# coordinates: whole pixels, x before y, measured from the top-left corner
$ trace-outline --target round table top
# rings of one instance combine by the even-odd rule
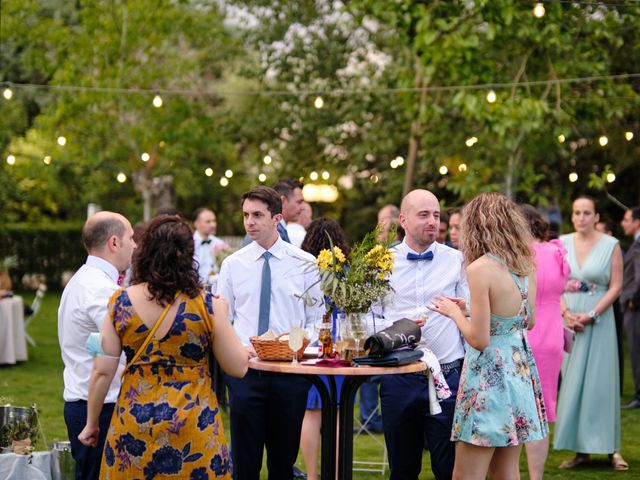
[[[271,372],[295,374],[347,375],[376,375],[399,374],[414,373],[426,370],[425,362],[420,361],[405,365],[394,367],[355,366],[345,367],[330,367],[316,366],[310,361],[304,360],[296,366],[289,361],[265,361],[255,357],[250,359],[249,363],[249,367],[255,370]]]

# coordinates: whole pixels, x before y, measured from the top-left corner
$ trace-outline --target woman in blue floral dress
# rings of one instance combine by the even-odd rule
[[[122,378],[122,386],[107,437],[100,473],[100,479],[146,479],[177,478],[195,480],[214,478],[231,479],[229,456],[208,364],[208,352],[213,349],[217,359],[227,374],[240,377],[247,371],[248,355],[228,322],[224,301],[202,293],[193,259],[193,239],[188,225],[177,216],[164,215],[151,222],[134,254],[132,286],[116,291],[110,300],[107,320],[103,324],[102,345],[105,355],[96,358],[90,382],[87,425],[78,438],[86,445],[95,445],[98,432],[97,419],[108,387],[118,368],[121,350],[126,354],[127,366]],[[150,334],[152,338],[136,360],[135,356]],[[152,331],[157,321],[157,331]]]
[[[466,262],[471,298],[471,316],[469,317],[463,300],[438,296],[430,308],[449,317],[456,322],[467,343],[467,348],[457,396],[451,440],[457,441],[454,478],[473,479],[484,479],[488,470],[492,478],[519,478],[519,457],[522,443],[540,440],[548,436],[548,427],[538,373],[527,338],[527,330],[534,326],[533,308],[535,295],[535,264],[528,225],[515,204],[499,193],[483,193],[464,206],[461,224],[461,248]]]

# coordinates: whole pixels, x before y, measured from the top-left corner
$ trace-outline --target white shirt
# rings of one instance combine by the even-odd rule
[[[291,244],[292,244],[299,248],[302,244],[306,235],[306,231],[304,227],[298,223],[290,222],[286,226],[287,233],[289,237]]]
[[[216,236],[210,235],[204,240],[197,230],[194,234],[194,260],[198,262],[198,267],[199,279],[202,284],[209,284],[211,276],[217,274],[219,269],[214,252],[214,245],[224,243],[224,241]],[[209,243],[202,244],[203,240],[209,241]]]
[[[321,307],[323,298],[318,281],[318,274],[314,256],[284,241],[279,236],[269,251],[273,256],[268,260],[271,272],[271,296],[269,329],[278,335],[289,332],[292,326],[307,328],[313,336],[315,323],[321,318],[323,311]],[[251,243],[225,259],[222,265],[217,290],[229,303],[229,319],[240,339],[246,345],[250,344],[249,337],[258,335],[258,323],[262,270],[264,262],[263,254],[266,250],[255,242]],[[314,305],[306,305],[300,297],[307,290],[307,298],[313,301]]]
[[[58,334],[64,366],[64,401],[88,400],[89,379],[91,374],[93,359],[86,349],[86,342],[91,332],[100,332],[107,312],[109,298],[118,288],[118,271],[112,264],[98,257],[89,255],[85,263],[73,276],[63,291],[58,312]],[[115,403],[120,387],[120,375],[116,374],[105,399],[105,403]]]
[[[469,289],[463,265],[463,258],[461,252],[442,244],[435,242],[427,249],[435,254],[433,260],[406,260],[407,252],[416,253],[404,241],[391,249],[395,256],[394,269],[389,281],[395,292],[390,294],[383,308],[384,318],[381,323],[388,328],[394,321],[404,318],[415,320],[426,314],[428,319],[422,329],[422,343],[436,355],[440,363],[448,363],[464,357],[464,346],[460,332],[454,321],[438,313],[425,309],[437,295],[461,297],[469,301]]]

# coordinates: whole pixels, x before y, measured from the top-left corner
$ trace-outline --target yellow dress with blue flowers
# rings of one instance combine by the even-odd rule
[[[208,358],[213,336],[212,298],[209,294],[191,299],[182,294],[178,298],[178,311],[169,332],[161,339],[153,338],[135,363],[123,376],[121,389],[106,440],[100,474],[101,479],[151,479],[174,478],[197,480],[215,478],[230,479],[230,462],[216,397],[212,389]],[[134,310],[126,290],[120,289],[114,293],[109,302],[109,314],[121,341],[128,363],[149,334],[149,329]]]
[[[490,319],[490,341],[488,346],[481,352],[467,344],[465,358],[457,395],[451,441],[463,441],[474,445],[488,447],[506,447],[543,439],[548,435],[548,426],[538,372],[527,338],[529,308],[528,297],[528,276],[521,282],[515,274],[511,274],[523,298],[518,314],[512,317],[502,317],[492,313]],[[496,257],[489,255],[497,261],[502,262]]]

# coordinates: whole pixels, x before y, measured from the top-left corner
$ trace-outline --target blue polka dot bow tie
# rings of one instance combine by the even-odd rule
[[[432,251],[428,251],[421,254],[417,254],[410,252],[408,253],[406,258],[409,260],[426,260],[430,261],[434,259],[434,255]]]

